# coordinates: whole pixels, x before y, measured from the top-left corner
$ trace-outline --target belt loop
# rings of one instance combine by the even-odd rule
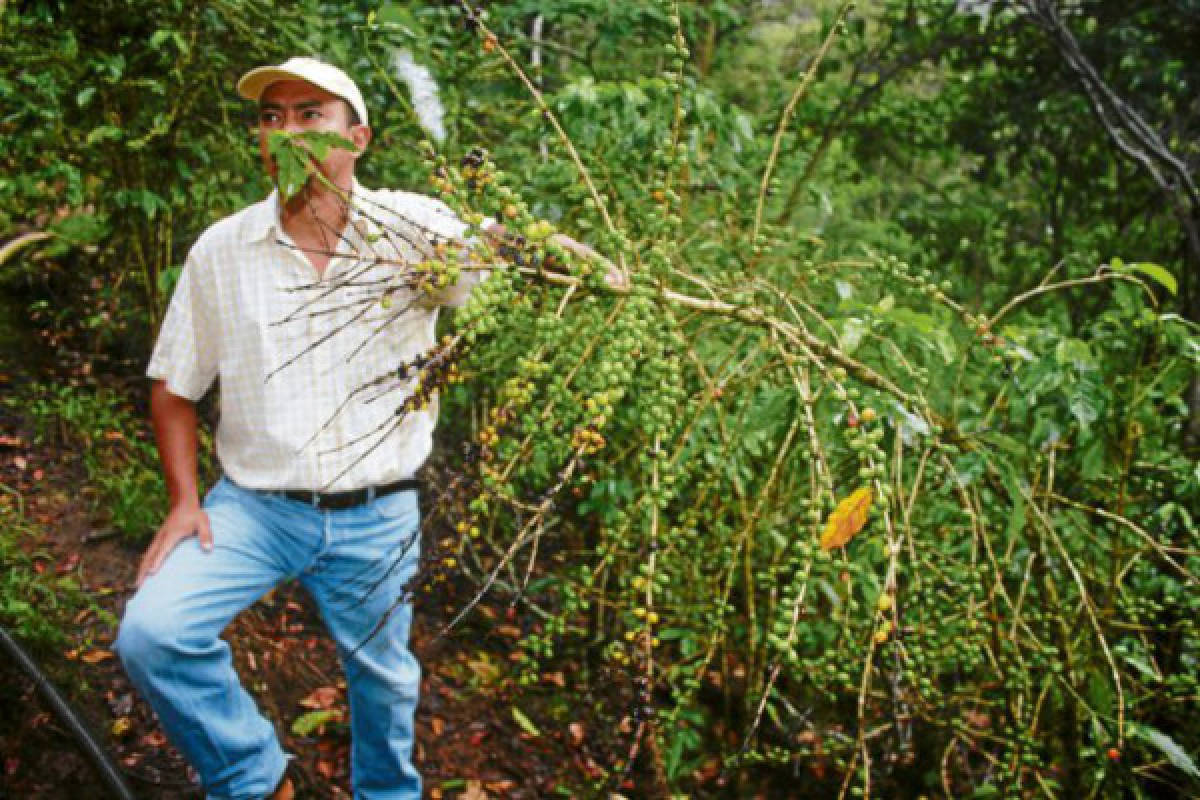
[[[312,507],[316,509],[320,509],[321,501],[321,497],[319,492],[313,491],[311,494],[311,498],[310,503]]]
[[[372,485],[366,488],[366,503],[371,503],[375,500],[376,496],[376,487]]]

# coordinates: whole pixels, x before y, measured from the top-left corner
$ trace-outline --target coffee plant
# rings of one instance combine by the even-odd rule
[[[364,386],[373,395],[395,392],[396,419],[441,397],[468,441],[455,491],[442,491],[428,581],[466,574],[479,586],[450,629],[491,590],[527,606],[532,620],[520,644],[517,683],[530,686],[564,660],[619,733],[591,788],[599,795],[632,780],[646,796],[742,791],[758,779],[814,796],[890,796],[919,787],[951,796],[1053,796],[1080,789],[1110,797],[1195,788],[1200,774],[1190,756],[1200,732],[1185,708],[1196,703],[1200,474],[1176,447],[1186,415],[1180,396],[1200,363],[1196,329],[1160,305],[1175,289],[1169,270],[1112,259],[1082,276],[1055,277],[988,308],[959,299],[956,284],[875,247],[833,254],[818,234],[775,223],[780,145],[850,11],[842,5],[770,132],[746,142],[732,175],[721,174],[698,93],[686,73],[690,44],[676,3],[654,4],[662,69],[652,80],[670,112],[642,152],[615,153],[600,165],[570,137],[557,97],[543,92],[481,10],[462,2],[461,18],[482,52],[507,64],[528,92],[531,115],[551,133],[573,229],[597,251],[578,247],[524,198],[523,179],[478,147],[456,157],[422,145],[428,189],[469,226],[459,242],[360,205],[373,227],[358,260],[395,267],[388,281],[363,282],[356,271],[325,292],[351,288],[359,306],[393,315],[466,279],[479,282],[435,349]],[[281,187],[298,190],[332,139],[274,137]],[[1071,331],[1057,323],[1054,303],[1081,291],[1103,298],[1102,310]],[[620,167],[633,176],[608,185],[602,176]]]

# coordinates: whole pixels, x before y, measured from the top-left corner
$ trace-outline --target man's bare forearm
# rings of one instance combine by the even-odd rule
[[[151,391],[151,417],[166,483],[170,505],[173,509],[183,505],[199,505],[197,471],[198,424],[195,406],[190,400],[173,394],[168,390],[164,381],[155,381]]]

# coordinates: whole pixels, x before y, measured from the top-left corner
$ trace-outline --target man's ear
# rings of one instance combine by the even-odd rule
[[[356,150],[356,155],[361,157],[372,137],[372,132],[369,126],[360,124],[351,126],[350,131],[350,140],[354,143]]]

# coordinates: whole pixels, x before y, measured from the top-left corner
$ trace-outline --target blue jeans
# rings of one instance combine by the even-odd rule
[[[421,795],[420,778],[412,764],[413,718],[419,690],[420,667],[408,648],[411,604],[398,601],[417,567],[419,512],[416,491],[400,491],[347,510],[323,511],[280,495],[246,490],[223,478],[204,500],[213,536],[213,550],[204,552],[194,537],[181,542],[127,604],[116,645],[129,677],[157,713],[164,730],[197,771],[211,800],[256,800],[270,794],[282,778],[287,760],[274,730],[237,679],[228,644],[218,636],[234,617],[283,580],[294,577],[310,592],[339,651],[347,681],[351,719],[353,784],[355,800],[417,800]]]

